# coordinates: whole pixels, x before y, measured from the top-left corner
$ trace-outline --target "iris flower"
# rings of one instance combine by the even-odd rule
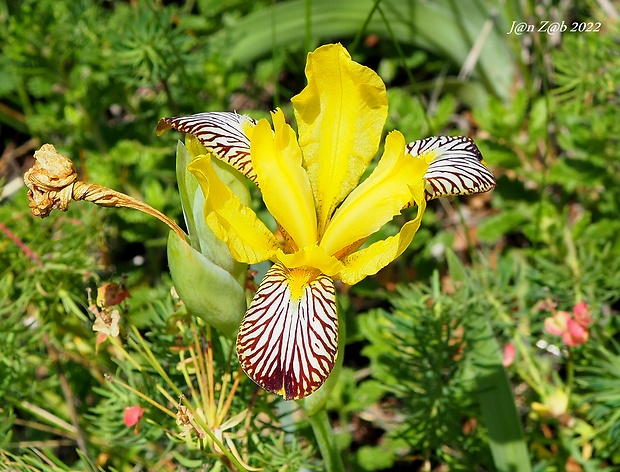
[[[406,250],[418,229],[428,200],[443,196],[485,192],[495,187],[495,181],[473,141],[465,137],[432,137],[407,144],[402,134],[396,130],[387,135],[382,156],[369,176],[359,182],[379,148],[388,108],[385,85],[374,71],[353,61],[345,48],[338,43],[320,47],[309,54],[305,71],[309,85],[292,100],[298,131],[298,136],[278,108],[272,114],[273,129],[267,119],[256,121],[240,114],[224,112],[202,113],[184,117],[165,118],[160,122],[159,131],[171,128],[193,134],[209,152],[193,160],[188,167],[201,185],[205,198],[205,218],[210,229],[225,243],[236,260],[250,265],[271,259],[273,264],[262,280],[239,328],[236,347],[241,366],[249,377],[260,386],[289,400],[303,398],[318,389],[331,374],[338,352],[338,322],[334,279],[350,285],[378,272]],[[266,207],[277,223],[278,229],[275,234],[218,179],[211,162],[213,158],[223,160],[252,180],[260,189]],[[362,247],[364,242],[402,211],[414,205],[418,206],[415,218],[405,223],[398,234]]]

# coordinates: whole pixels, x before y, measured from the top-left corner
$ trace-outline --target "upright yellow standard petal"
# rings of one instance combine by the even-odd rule
[[[386,266],[403,253],[412,241],[415,234],[420,227],[421,219],[426,207],[426,201],[423,197],[423,189],[417,192],[416,202],[418,205],[418,212],[415,219],[406,223],[398,234],[377,242],[346,257],[342,261],[344,266],[340,273],[340,277],[343,282],[350,285],[354,285],[369,275],[373,275]]]
[[[378,75],[370,69],[352,61],[350,55],[341,44],[325,45],[308,54],[306,70],[308,85],[300,94],[292,98],[299,132],[299,143],[303,152],[304,166],[308,172],[317,207],[319,236],[323,233],[332,212],[356,185],[379,146],[382,130],[387,117],[387,98],[385,86]]]
[[[315,206],[308,176],[302,165],[302,155],[294,131],[285,121],[282,111],[278,109],[272,114],[275,132],[273,132],[267,121],[263,119],[250,131],[250,150],[254,167],[266,207],[276,220],[293,240],[296,245],[295,250],[317,242],[317,227]]]
[[[217,237],[226,243],[232,255],[237,261],[250,264],[260,262],[271,258],[279,248],[277,240],[265,224],[260,221],[252,209],[242,204],[229,188],[224,185],[215,172],[211,163],[211,159],[207,154],[194,160],[188,165],[188,169],[197,179],[205,196],[205,218],[208,225]]]
[[[386,139],[384,154],[372,174],[351,193],[337,210],[328,225],[319,245],[329,254],[334,254],[346,247],[373,234],[400,212],[414,197],[414,187],[423,188],[423,177],[429,165],[425,161],[405,153],[405,140],[401,132],[393,131]]]

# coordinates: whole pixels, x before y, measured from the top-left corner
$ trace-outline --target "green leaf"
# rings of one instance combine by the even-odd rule
[[[499,167],[505,169],[517,169],[521,168],[523,164],[515,152],[508,147],[500,145],[496,143],[487,141],[479,141],[477,144],[486,161],[494,167]]]
[[[548,178],[550,183],[554,183],[561,184],[569,190],[574,190],[579,186],[592,187],[601,183],[606,174],[606,169],[595,164],[592,160],[563,158],[557,161],[550,169]]]
[[[203,459],[195,459],[193,460],[186,457],[182,454],[177,451],[173,451],[172,453],[175,460],[179,462],[179,464],[191,470],[196,470],[205,465]]]
[[[500,213],[489,217],[480,224],[477,235],[482,242],[493,243],[499,241],[502,237],[516,229],[521,227],[525,222],[529,221],[528,215],[523,212],[515,210],[505,210]]]
[[[466,280],[467,276],[466,270],[464,266],[458,257],[453,250],[449,249],[446,252],[446,257],[448,265],[450,275],[453,281],[462,282]]]
[[[396,455],[394,450],[387,449],[384,447],[379,446],[375,447],[371,446],[362,446],[357,453],[357,461],[361,469],[367,471],[383,470],[388,469],[394,465]]]
[[[472,361],[470,372],[476,384],[477,395],[484,422],[488,430],[490,446],[496,469],[500,472],[531,472],[531,467],[527,447],[519,415],[516,406],[511,384],[507,374],[502,364],[499,347],[494,337],[488,317],[478,317],[469,325],[474,331],[472,338],[473,342],[470,356]]]
[[[446,0],[431,2],[403,2],[399,0],[386,0],[378,2],[382,15],[376,12],[371,15],[364,33],[377,35],[381,38],[428,50],[448,59],[459,67],[464,64],[473,46],[491,15],[491,11],[476,1],[453,2]],[[295,0],[281,3],[253,12],[211,38],[212,47],[217,48],[232,61],[239,63],[247,63],[271,54],[274,48],[289,47],[303,49],[305,42],[306,0]],[[354,37],[364,26],[375,5],[375,0],[313,0],[310,5],[311,32],[314,44],[339,38]],[[508,100],[516,69],[511,49],[506,40],[506,33],[498,28],[491,28],[482,46],[473,74],[483,82],[488,91],[504,100]],[[500,11],[500,16],[506,17],[506,11]]]

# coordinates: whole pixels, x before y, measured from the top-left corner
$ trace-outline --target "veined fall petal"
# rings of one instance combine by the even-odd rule
[[[335,290],[332,278],[303,268],[289,269],[276,262],[265,275],[243,319],[237,338],[237,355],[246,374],[267,391],[281,395],[287,400],[300,399],[310,394],[320,387],[332,371],[338,352],[338,320],[336,312]]]

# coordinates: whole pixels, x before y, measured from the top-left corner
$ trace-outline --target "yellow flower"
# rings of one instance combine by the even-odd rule
[[[211,154],[194,159],[189,168],[199,181],[206,199],[205,216],[208,225],[219,239],[225,242],[236,261],[252,264],[271,259],[274,263],[263,279],[242,321],[237,338],[237,353],[244,371],[260,386],[287,399],[301,399],[320,387],[332,371],[338,352],[338,326],[334,278],[352,285],[384,268],[407,248],[418,228],[428,200],[442,196],[483,192],[495,187],[495,180],[484,164],[479,151],[471,139],[462,137],[433,137],[407,144],[402,134],[396,130],[387,135],[382,156],[373,172],[360,183],[360,179],[378,150],[387,114],[387,99],[385,85],[374,71],[353,61],[343,45],[324,45],[308,55],[306,70],[308,85],[292,102],[298,127],[298,137],[279,109],[272,113],[273,129],[266,119],[256,120],[234,113],[202,113],[186,117],[166,118],[160,122],[159,132],[172,128],[195,135]],[[266,207],[277,222],[279,238],[218,179],[210,161],[214,158],[222,159],[254,181],[261,191]],[[417,216],[403,225],[399,233],[360,249],[366,239],[411,205],[417,205]]]

